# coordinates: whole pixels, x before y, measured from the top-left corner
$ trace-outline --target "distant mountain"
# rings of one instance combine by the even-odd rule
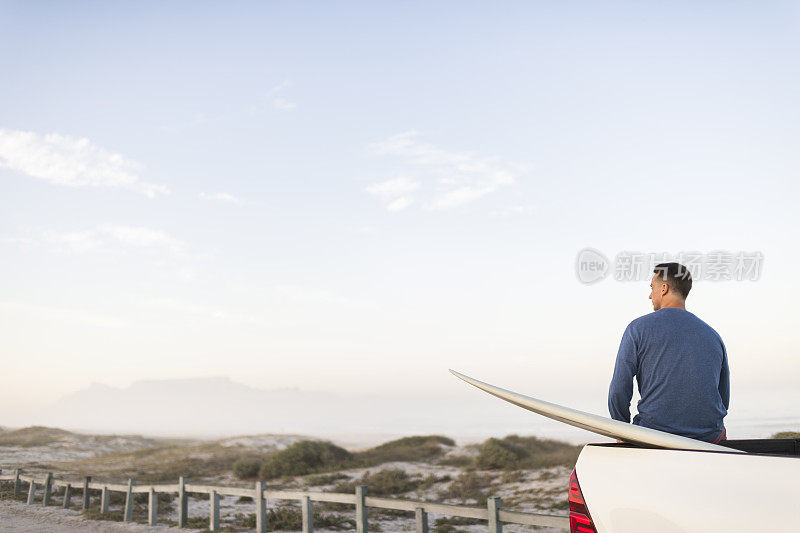
[[[226,437],[235,435],[286,434],[319,436],[358,446],[410,435],[441,434],[476,440],[498,435],[534,433],[573,440],[574,435],[586,433],[535,416],[518,408],[479,394],[431,399],[413,394],[342,396],[332,393],[294,389],[257,389],[220,376],[192,379],[143,380],[121,388],[94,382],[85,389],[66,395],[44,409],[26,410],[16,409],[2,420],[5,425],[28,426],[34,424],[92,433],[138,434],[167,437]],[[539,433],[545,428],[556,430]]]
[[[332,394],[291,389],[264,390],[237,383],[225,377],[192,379],[146,380],[134,382],[127,388],[117,388],[94,382],[87,388],[64,396],[42,416],[48,425],[75,428],[89,431],[134,432],[167,435],[223,435],[266,432],[293,432],[303,428],[328,429],[323,412],[331,408],[348,410],[353,402],[339,398]]]

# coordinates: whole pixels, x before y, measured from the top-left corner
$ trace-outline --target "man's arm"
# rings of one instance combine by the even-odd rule
[[[719,392],[726,411],[729,409],[730,393],[730,373],[726,349],[723,342],[722,345],[722,352],[723,356],[719,384]]]
[[[630,423],[630,403],[633,392],[633,379],[638,370],[638,360],[636,347],[629,325],[623,334],[618,352],[613,375],[610,386],[608,400],[609,413],[613,419]]]

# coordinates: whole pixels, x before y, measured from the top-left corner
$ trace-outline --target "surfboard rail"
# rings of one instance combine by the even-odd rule
[[[492,395],[518,406],[551,419],[601,435],[631,443],[673,449],[735,453],[747,453],[738,450],[649,428],[638,426],[570,408],[524,395],[486,383],[450,369],[452,374],[462,380]]]

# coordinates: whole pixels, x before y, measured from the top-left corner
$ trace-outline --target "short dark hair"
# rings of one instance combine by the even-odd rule
[[[668,284],[671,290],[678,292],[685,300],[688,295],[692,287],[692,279],[691,274],[686,267],[676,262],[669,262],[656,265],[654,272],[656,274]]]

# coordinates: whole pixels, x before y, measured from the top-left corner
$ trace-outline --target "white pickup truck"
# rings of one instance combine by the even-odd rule
[[[635,533],[724,532],[729,533],[800,532],[800,439],[765,439],[761,440],[730,440],[723,443],[731,452],[647,447],[628,444],[588,444],[581,451],[570,481],[569,494],[571,531],[583,533]]]
[[[570,528],[572,533],[697,533],[718,532],[733,533],[800,532],[800,439],[773,439],[731,440],[715,445],[621,422],[518,394],[451,371],[457,377],[499,398],[547,417],[625,442],[619,443],[588,444],[582,449],[569,483]]]

